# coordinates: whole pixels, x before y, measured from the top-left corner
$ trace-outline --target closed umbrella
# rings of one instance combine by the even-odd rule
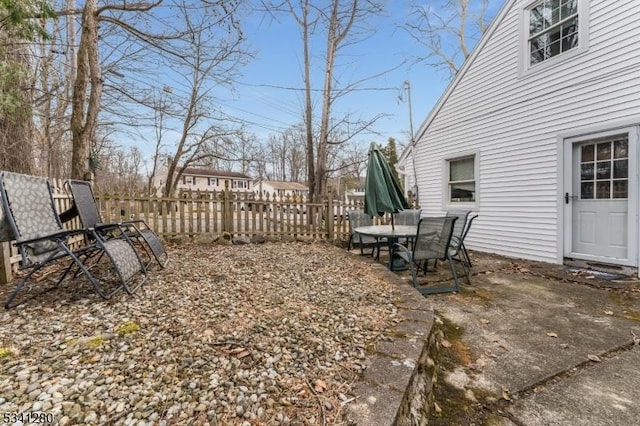
[[[393,173],[387,160],[377,144],[372,143],[368,155],[368,163],[365,188],[364,207],[364,211],[370,215],[378,215],[382,216],[386,213],[392,213],[392,227],[394,226],[393,213],[410,208],[409,204],[398,181]]]

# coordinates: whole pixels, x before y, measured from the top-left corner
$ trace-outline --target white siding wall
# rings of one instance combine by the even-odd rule
[[[446,179],[444,175],[444,158],[475,151],[479,154],[479,177],[476,183],[479,217],[468,237],[469,246],[475,249],[515,257],[557,262],[561,240],[557,236],[563,212],[559,211],[563,173],[558,168],[558,135],[602,124],[620,122],[640,115],[640,0],[592,0],[590,8],[589,49],[584,53],[537,72],[519,75],[518,66],[520,43],[520,11],[525,1],[516,1],[469,67],[457,82],[419,140],[416,161],[421,205],[428,216],[442,214],[447,207],[444,198]]]

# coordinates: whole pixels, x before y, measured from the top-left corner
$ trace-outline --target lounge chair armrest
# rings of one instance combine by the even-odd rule
[[[107,223],[109,224],[98,223],[92,228],[98,231],[102,231],[119,228],[121,224],[117,223]]]

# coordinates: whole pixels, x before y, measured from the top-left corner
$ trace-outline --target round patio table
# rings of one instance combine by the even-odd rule
[[[417,234],[417,226],[403,225],[396,225],[393,227],[390,225],[375,225],[371,226],[356,227],[353,232],[366,236],[377,238],[377,239],[386,238],[388,243],[389,251],[389,270],[402,270],[407,268],[404,260],[394,255],[393,245],[401,238],[415,238]]]

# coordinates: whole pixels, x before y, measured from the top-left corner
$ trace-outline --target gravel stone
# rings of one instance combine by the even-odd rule
[[[345,250],[323,243],[283,241],[260,244],[226,245],[191,244],[169,245],[170,262],[165,269],[152,268],[148,282],[133,297],[122,291],[109,300],[101,300],[83,277],[67,279],[61,286],[0,314],[0,347],[8,348],[12,354],[0,362],[0,412],[41,411],[56,413],[57,424],[167,425],[172,424],[224,425],[275,424],[345,424],[343,404],[352,397],[352,385],[364,369],[366,352],[384,338],[397,313],[394,301],[394,288],[368,264]],[[57,274],[52,274],[24,292],[34,292]],[[5,301],[12,286],[0,287],[0,297]]]

